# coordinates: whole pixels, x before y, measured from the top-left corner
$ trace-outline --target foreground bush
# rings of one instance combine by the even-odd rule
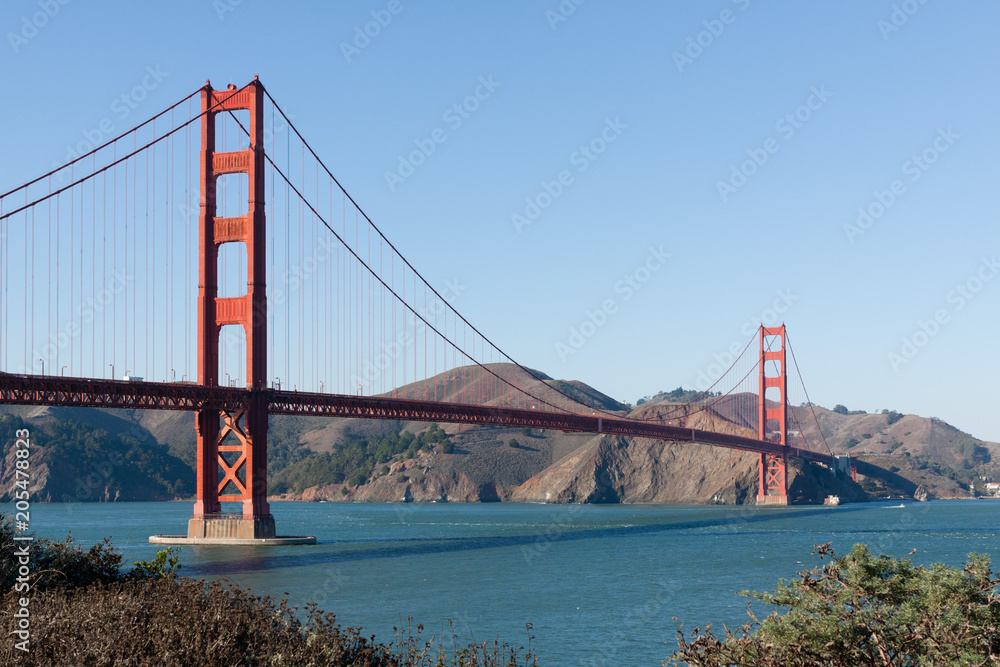
[[[722,666],[786,667],[803,665],[842,666],[975,666],[1000,664],[1000,581],[991,573],[989,557],[971,554],[963,569],[937,564],[926,567],[914,566],[910,560],[872,555],[864,545],[856,545],[848,555],[838,558],[827,544],[816,548],[821,560],[830,557],[825,565],[799,574],[802,579],[787,583],[782,579],[773,593],[740,593],[746,596],[789,610],[783,616],[775,613],[761,621],[750,612],[752,621],[719,639],[709,630],[695,629],[688,638],[679,630],[679,651],[672,656],[672,665],[687,663],[693,667]]]
[[[32,598],[31,645],[28,655],[15,649],[10,641],[0,644],[0,664],[118,666],[219,666],[250,665],[393,667],[452,665],[464,667],[503,667],[536,664],[529,651],[519,662],[517,650],[501,643],[471,645],[454,649],[450,656],[444,645],[433,646],[420,638],[421,629],[401,635],[398,642],[388,647],[361,636],[359,628],[340,629],[332,614],[324,614],[313,606],[301,622],[287,602],[253,596],[240,588],[217,581],[209,583],[189,579],[169,577],[158,579],[136,579],[114,584],[97,584],[83,588],[53,588]],[[16,608],[18,594],[9,592],[2,601],[2,614],[8,619]]]
[[[312,611],[305,625],[299,623],[289,607],[257,598],[237,588],[217,582],[206,584],[197,581],[171,578],[48,590],[32,600],[32,639],[27,664],[50,665],[110,665],[131,666],[160,665],[348,665],[369,666],[393,664],[385,649],[365,641],[355,630],[340,631],[331,618]],[[7,643],[0,648],[0,664],[13,664],[22,654]],[[4,616],[14,611],[15,593],[4,598]]]
[[[85,551],[73,543],[71,535],[64,542],[58,542],[42,539],[28,543],[31,557],[31,584],[33,592],[55,587],[77,587],[97,583],[108,583],[121,580],[124,575],[121,570],[121,555],[114,550],[107,539]],[[19,562],[17,551],[25,544],[14,541],[16,532],[11,521],[0,515],[0,590],[6,591],[14,586],[18,575]]]

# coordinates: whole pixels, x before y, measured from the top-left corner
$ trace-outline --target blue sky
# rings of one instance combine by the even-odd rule
[[[106,117],[124,127],[149,116],[211,80],[216,87],[246,83],[256,72],[359,204],[433,285],[460,284],[455,307],[520,362],[561,378],[583,380],[623,401],[683,385],[692,388],[762,318],[785,321],[812,399],[823,405],[935,415],[983,439],[1000,440],[994,393],[1000,364],[996,340],[1000,291],[995,234],[1000,54],[995,38],[1000,6],[990,2],[848,0],[840,3],[686,2],[463,2],[265,3],[259,0],[121,4],[19,0],[5,3],[0,18],[0,76],[6,101],[0,132],[0,191],[44,172]],[[149,68],[161,74],[149,96],[124,119],[114,101],[142,82]],[[594,334],[567,354],[573,331],[609,299],[616,307]],[[419,167],[398,180],[400,160],[439,130],[444,139]],[[651,253],[669,254],[636,292],[620,288],[626,276],[641,277]],[[479,91],[480,100],[464,118],[448,111]]]

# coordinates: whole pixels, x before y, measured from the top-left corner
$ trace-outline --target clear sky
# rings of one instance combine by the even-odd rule
[[[935,415],[983,439],[1000,440],[996,401],[1000,286],[997,243],[1000,51],[996,38],[1000,4],[986,0],[845,0],[837,3],[716,0],[709,2],[423,2],[411,0],[324,3],[211,0],[144,3],[9,0],[0,11],[0,78],[5,102],[0,132],[0,191],[44,172],[106,117],[124,126],[149,116],[211,80],[216,87],[246,83],[256,73],[368,214],[434,286],[461,285],[454,306],[517,360],[560,378],[582,380],[626,402],[680,385],[697,388],[732,344],[743,345],[760,319],[786,323],[812,399],[823,405]],[[152,72],[159,73],[146,100],[124,121],[116,102]],[[571,333],[610,300],[613,311],[582,345]],[[411,173],[399,164],[440,129],[433,152]]]

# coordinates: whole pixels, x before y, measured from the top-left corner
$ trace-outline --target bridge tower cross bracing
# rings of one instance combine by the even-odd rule
[[[266,346],[267,338],[265,185],[263,128],[264,90],[257,78],[244,88],[215,91],[208,82],[202,92],[202,145],[200,159],[199,275],[197,313],[198,383],[207,386],[218,386],[220,333],[224,325],[238,325],[244,328],[247,352],[245,375],[247,395],[246,406],[234,411],[201,410],[196,413],[197,445],[197,497],[188,529],[188,538],[275,538],[275,529],[266,494],[267,438],[268,418]],[[218,261],[220,245],[240,242],[245,243],[248,273],[245,295],[225,298],[218,297]],[[216,116],[241,110],[249,111],[249,148],[233,152],[216,152]],[[246,173],[249,181],[247,213],[234,217],[217,217],[217,183],[220,176]],[[220,517],[222,501],[242,502],[242,517]]]
[[[758,419],[760,440],[776,441],[785,447],[785,454],[760,453],[759,466],[758,504],[788,505],[786,468],[788,445],[787,408],[786,344],[785,325],[772,328],[761,326],[759,334],[760,345]],[[767,432],[770,420],[777,421],[778,433]],[[768,389],[775,389],[769,402],[767,397]]]

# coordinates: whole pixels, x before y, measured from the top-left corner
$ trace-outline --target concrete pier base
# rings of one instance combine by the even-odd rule
[[[238,516],[227,516],[198,518],[194,517],[189,520],[188,526],[187,537],[191,538],[256,539],[268,539],[276,537],[275,522],[272,515],[248,519]]]
[[[194,538],[178,535],[155,535],[149,537],[149,543],[160,545],[199,546],[283,546],[316,544],[316,538],[312,536],[279,536],[271,538],[252,538],[248,539],[238,538]]]
[[[786,506],[789,504],[787,495],[768,495],[766,496],[758,496],[757,501],[758,506],[766,505],[771,506]]]
[[[189,520],[187,535],[158,535],[150,536],[149,541],[153,544],[176,545],[249,545],[272,546],[308,544],[316,544],[315,536],[276,536],[275,522],[273,516],[269,516],[246,519],[241,516],[226,516],[194,517]]]

